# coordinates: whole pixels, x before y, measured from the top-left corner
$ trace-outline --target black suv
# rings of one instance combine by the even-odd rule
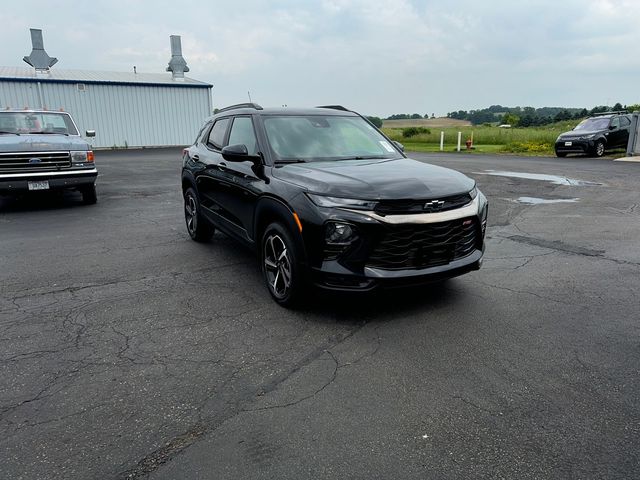
[[[265,109],[255,104],[243,104],[223,109],[206,121],[193,145],[183,151],[182,184],[186,225],[192,239],[205,242],[211,238],[215,227],[258,251],[265,282],[273,298],[282,305],[290,305],[299,300],[308,283],[331,290],[367,291],[382,286],[417,284],[452,277],[480,268],[484,250],[484,237],[487,218],[487,201],[473,180],[458,172],[406,158],[400,145],[391,141],[365,118],[340,106],[332,106],[307,109]]]
[[[588,118],[579,123],[573,130],[561,134],[557,139],[555,145],[555,152],[558,157],[563,157],[570,153],[581,153],[601,157],[608,150],[616,148],[626,148],[630,133],[631,117],[625,112],[608,112],[594,117]]]

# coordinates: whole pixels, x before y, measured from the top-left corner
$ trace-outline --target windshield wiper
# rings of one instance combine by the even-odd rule
[[[389,157],[377,155],[378,156],[372,156],[357,156],[353,157],[345,158],[345,160],[360,160],[379,159],[389,159]]]
[[[10,131],[6,131],[0,130],[0,134],[9,134],[20,135],[19,133]]]
[[[283,160],[278,160],[274,163],[277,164],[281,164],[300,163],[306,163],[306,160],[300,159],[281,159]]]
[[[66,133],[63,133],[47,131],[31,131],[30,134],[35,134],[54,135],[63,135],[67,136],[70,134]]]

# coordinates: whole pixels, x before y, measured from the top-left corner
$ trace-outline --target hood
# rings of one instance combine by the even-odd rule
[[[287,182],[295,184],[313,193],[342,197],[376,200],[389,199],[424,199],[454,195],[469,192],[475,184],[474,180],[456,171],[407,158],[390,160],[359,160],[321,161],[287,165],[273,169],[274,177]]]
[[[18,135],[12,134],[0,134],[0,153],[5,152],[28,152],[51,151],[89,150],[90,146],[82,137],[78,136],[29,134],[22,134]]]
[[[591,135],[598,134],[603,132],[603,130],[599,129],[601,130],[578,130],[580,131],[573,130],[561,133],[558,137],[576,138]]]

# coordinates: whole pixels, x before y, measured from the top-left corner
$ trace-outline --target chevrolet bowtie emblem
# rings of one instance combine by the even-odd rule
[[[423,207],[426,212],[437,212],[441,210],[445,203],[444,201],[438,200],[431,200],[433,201],[426,202]]]

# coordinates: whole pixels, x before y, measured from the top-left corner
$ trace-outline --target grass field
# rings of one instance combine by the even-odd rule
[[[442,118],[424,119],[385,120],[383,122],[383,128],[388,128],[392,129],[396,128],[417,127],[433,128],[450,127],[471,127],[471,122],[464,120],[460,120],[443,117]]]
[[[554,143],[559,134],[572,129],[579,122],[574,120],[551,124],[541,127],[513,128],[500,128],[493,126],[456,126],[435,128],[420,125],[430,129],[430,133],[424,133],[409,137],[403,137],[403,128],[389,128],[386,120],[383,130],[390,138],[404,144],[407,150],[422,151],[439,151],[440,137],[440,132],[444,130],[444,151],[452,151],[456,149],[458,132],[462,132],[461,149],[466,151],[465,141],[473,136],[474,153],[492,153],[501,152],[534,155],[554,155]]]

